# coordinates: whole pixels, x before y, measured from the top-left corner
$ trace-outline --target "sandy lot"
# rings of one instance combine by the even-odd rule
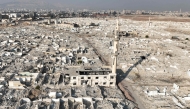
[[[134,20],[137,21],[148,21],[149,20],[149,16],[151,20],[154,21],[166,21],[181,22],[190,22],[190,17],[183,17],[185,18],[181,17],[170,17],[162,16],[150,15],[152,16],[148,15],[127,15],[123,16],[120,16],[121,18]]]

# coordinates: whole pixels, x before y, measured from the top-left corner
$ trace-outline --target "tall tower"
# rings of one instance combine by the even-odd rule
[[[151,18],[149,16],[149,27],[152,26]]]
[[[48,21],[48,25],[52,24],[51,23],[51,18],[49,16]]]
[[[120,30],[119,26],[119,22],[117,19],[117,25],[115,29],[115,33],[114,44],[113,54],[112,67],[112,73],[115,74],[116,74],[117,62],[118,50],[119,38],[118,31]]]

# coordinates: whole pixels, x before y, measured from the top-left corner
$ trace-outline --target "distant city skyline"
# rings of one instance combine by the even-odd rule
[[[5,0],[7,1],[1,0],[0,3],[0,4],[4,4],[12,2],[27,3],[36,3],[40,4],[40,3],[44,5],[48,4],[52,4],[52,6],[64,8],[82,9],[86,8],[87,9],[102,10],[106,10],[110,9],[119,10],[125,9],[130,10],[143,10],[162,11],[179,11],[180,9],[183,11],[190,11],[190,6],[189,8],[190,0]],[[51,5],[48,6],[51,7]]]

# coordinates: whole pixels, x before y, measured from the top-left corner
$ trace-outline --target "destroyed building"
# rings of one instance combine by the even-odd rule
[[[1,70],[0,87],[0,108],[8,108],[12,109],[16,108],[20,109],[27,108],[33,109],[52,108],[60,109],[64,108],[83,109],[90,109],[109,108],[113,109],[118,108],[133,108],[137,107],[134,103],[126,99],[122,93],[118,88],[116,84],[117,55],[119,39],[116,33],[115,36],[115,40],[113,45],[116,49],[113,49],[113,59],[110,57],[113,62],[111,66],[105,65],[105,61],[98,52],[86,39],[70,33],[63,33],[62,30],[57,32],[37,26],[17,26],[13,29],[8,27],[0,31],[0,43],[2,51],[0,54],[1,55],[0,66]],[[62,26],[58,22],[57,26]],[[118,26],[115,30],[119,30]],[[52,24],[48,26],[52,27]]]

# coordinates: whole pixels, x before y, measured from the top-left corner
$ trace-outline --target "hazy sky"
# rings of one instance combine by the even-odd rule
[[[0,0],[0,4],[9,2],[14,1],[33,1],[31,2],[38,1],[46,1],[44,2],[55,4],[60,6],[60,5],[64,7],[73,8],[79,8],[96,9],[121,9],[138,10],[150,10],[161,11],[168,10],[175,11],[182,9],[182,11],[190,11],[190,0]]]

